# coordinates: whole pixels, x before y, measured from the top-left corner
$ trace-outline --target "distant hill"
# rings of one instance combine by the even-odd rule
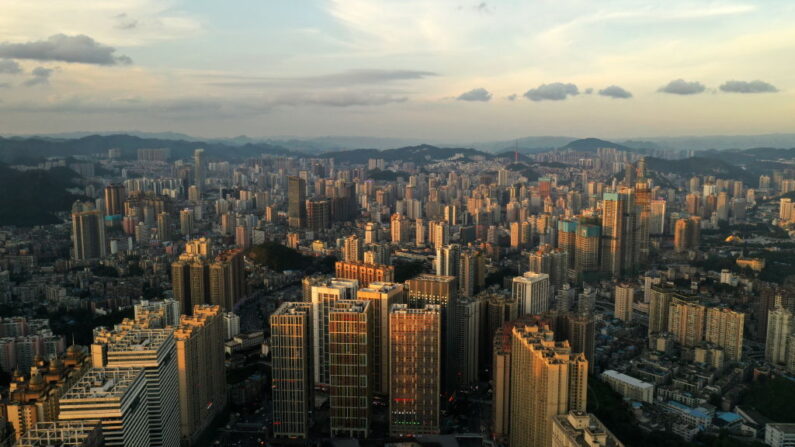
[[[677,160],[669,160],[652,157],[646,157],[646,163],[649,170],[665,173],[670,173],[677,174],[684,177],[693,176],[713,175],[721,178],[740,179],[747,183],[751,183],[755,180],[755,176],[749,172],[737,166],[720,159],[715,158],[695,157]]]
[[[17,226],[30,226],[52,224],[61,222],[54,213],[69,211],[73,203],[82,197],[67,192],[68,188],[74,187],[78,175],[70,169],[61,167],[48,170],[42,170],[18,171],[0,163],[0,226],[10,225]]]
[[[283,148],[265,143],[253,143],[241,145],[231,145],[209,142],[145,138],[128,135],[92,135],[74,139],[63,139],[36,137],[28,138],[13,137],[9,138],[0,138],[0,162],[11,164],[35,163],[47,157],[62,157],[102,153],[111,148],[120,148],[124,158],[132,159],[136,157],[137,149],[146,148],[171,148],[172,159],[189,158],[196,148],[204,148],[207,159],[233,160],[246,158],[266,153],[276,155],[301,155]]]
[[[560,148],[560,149],[565,150],[567,149],[578,152],[584,152],[593,153],[602,148],[613,148],[617,150],[629,152],[643,152],[643,151],[631,148],[627,146],[620,144],[596,138],[586,138],[573,141]]]
[[[417,164],[422,164],[455,158],[460,159],[473,159],[477,157],[488,158],[493,158],[493,155],[484,152],[469,148],[442,148],[430,145],[424,144],[422,145],[385,150],[369,149],[360,149],[344,151],[328,152],[320,155],[321,157],[334,159],[337,162],[345,162],[355,164],[365,164],[371,158],[379,158],[388,161],[398,161],[413,162]]]

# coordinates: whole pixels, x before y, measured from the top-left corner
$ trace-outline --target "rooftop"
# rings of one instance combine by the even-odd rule
[[[88,399],[119,399],[124,395],[139,376],[143,374],[143,368],[92,368],[61,397],[61,401]]]

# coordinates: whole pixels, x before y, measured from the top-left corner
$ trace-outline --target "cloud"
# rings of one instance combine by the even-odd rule
[[[698,94],[704,92],[706,88],[704,85],[697,81],[689,82],[681,79],[674,80],[663,86],[658,89],[659,92],[681,95],[689,95]]]
[[[232,77],[220,75],[224,80],[209,82],[209,85],[225,87],[260,87],[277,86],[312,87],[341,87],[361,85],[379,84],[403,81],[420,80],[438,75],[434,72],[414,70],[362,69],[355,69],[341,72],[315,76],[297,77],[267,77],[245,76]]]
[[[483,88],[475,88],[471,90],[461,94],[455,99],[463,101],[472,101],[487,102],[492,98],[492,94],[487,90]]]
[[[584,88],[584,93],[588,95],[592,94],[594,89],[592,88],[586,88],[585,90]]]
[[[16,61],[10,60],[0,60],[0,74],[4,73],[5,74],[17,74],[22,72],[20,65]]]
[[[760,80],[749,81],[740,81],[732,80],[726,82],[719,87],[722,92],[751,94],[756,93],[774,93],[779,91],[776,87],[771,84]]]
[[[373,106],[404,102],[409,98],[402,96],[397,96],[390,94],[353,91],[337,91],[335,92],[318,92],[310,93],[304,92],[286,93],[265,102],[273,106],[313,106],[340,107],[363,106]]]
[[[115,16],[116,22],[114,28],[122,30],[131,30],[137,28],[138,24],[138,20],[129,17],[126,13],[122,13]]]
[[[4,57],[16,59],[26,59],[42,61],[56,61],[102,65],[123,65],[133,63],[129,57],[115,54],[115,48],[98,43],[90,37],[83,35],[68,36],[63,34],[50,36],[47,40],[22,43],[12,43],[8,42],[0,43],[0,57]]]
[[[630,92],[619,86],[613,85],[598,91],[599,95],[600,95],[616,99],[627,99],[633,96]]]
[[[518,95],[514,93],[507,96],[506,99],[510,101],[515,101],[518,97]]]
[[[39,85],[45,85],[49,84],[49,79],[54,70],[43,67],[37,67],[32,70],[32,77],[23,83],[27,87]]]
[[[576,85],[570,83],[566,83],[554,82],[556,83],[543,84],[536,88],[528,90],[524,95],[527,98],[533,101],[553,100],[557,101],[564,100],[570,95],[576,95],[580,93]]]

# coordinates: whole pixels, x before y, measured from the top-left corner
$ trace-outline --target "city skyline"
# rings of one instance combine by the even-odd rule
[[[229,137],[242,134],[263,137],[373,136],[463,141],[516,138],[529,135],[593,135],[607,138],[676,135],[750,134],[791,132],[794,81],[790,59],[795,33],[789,25],[795,16],[795,6],[784,1],[698,3],[680,0],[662,5],[652,1],[566,2],[379,2],[316,0],[294,9],[286,5],[242,2],[231,8],[206,1],[125,0],[111,4],[96,1],[79,5],[15,2],[5,6],[0,30],[0,134],[133,130],[157,132],[175,131],[203,137]]]

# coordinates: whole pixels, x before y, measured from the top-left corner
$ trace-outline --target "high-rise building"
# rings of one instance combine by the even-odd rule
[[[194,152],[194,185],[199,189],[199,193],[203,192],[206,178],[205,172],[204,149],[196,149]]]
[[[568,253],[557,249],[553,249],[550,245],[545,244],[536,251],[530,254],[529,259],[529,271],[536,273],[544,273],[549,275],[550,279],[550,283],[558,289],[562,287],[563,284],[568,282],[568,272],[569,268],[568,259]]]
[[[512,297],[518,302],[518,310],[519,316],[531,314],[540,314],[548,310],[550,305],[550,292],[549,275],[542,273],[526,272],[523,276],[515,277],[512,283]]]
[[[311,365],[312,355],[312,307],[311,303],[295,302],[284,302],[270,317],[273,386],[272,390],[273,416],[274,421],[273,428],[274,436],[278,438],[301,438],[305,439],[309,436],[310,420],[310,413],[312,406],[312,369]]]
[[[789,351],[795,349],[795,346],[789,346],[788,341],[795,328],[793,313],[780,305],[768,312],[767,321],[767,328],[765,346],[765,359],[772,364],[781,365],[786,365]]]
[[[736,312],[727,308],[712,307],[707,310],[706,319],[706,332],[705,337],[706,341],[714,344],[723,348],[727,360],[736,362],[741,360],[742,356],[743,337],[745,314],[740,312]]]
[[[404,304],[396,304],[391,307],[389,330],[389,366],[390,370],[389,391],[390,400],[389,431],[391,436],[413,436],[439,433],[439,422],[440,416],[439,401],[441,374],[441,308],[436,305],[427,305],[420,309],[410,309]]]
[[[122,184],[114,183],[105,187],[104,191],[105,209],[105,216],[122,216],[124,213],[124,202],[126,199],[126,187]]]
[[[552,426],[551,421],[554,416],[565,414],[572,410],[584,411],[586,403],[588,362],[582,354],[572,354],[568,342],[554,342],[554,334],[547,326],[523,325],[512,328],[511,357],[511,379],[510,446],[522,447],[552,446]]]
[[[622,188],[619,192],[605,193],[603,198],[601,267],[603,271],[616,277],[620,277],[629,271],[636,268],[639,258],[639,249],[636,239],[638,222],[634,191],[629,188]]]
[[[460,291],[460,295],[470,297],[475,295],[475,293],[485,286],[485,260],[480,251],[468,249],[461,252],[459,259],[458,278],[458,283]]]
[[[167,212],[160,212],[157,217],[157,236],[158,240],[163,241],[170,241],[173,237],[171,217]]]
[[[370,380],[373,393],[384,395],[389,395],[389,371],[388,367],[389,351],[389,320],[389,310],[393,305],[402,302],[404,293],[404,286],[400,284],[384,282],[371,282],[368,287],[361,288],[357,291],[356,300],[371,301],[373,336],[371,343],[372,352],[369,357],[371,364],[371,376]]]
[[[567,339],[570,345],[572,353],[580,353],[584,354],[589,366],[589,371],[592,373],[596,363],[595,354],[595,321],[592,313],[568,313],[566,316],[566,327],[565,334],[562,338]]]
[[[366,287],[372,282],[394,282],[395,267],[390,265],[371,264],[360,262],[351,262],[337,261],[335,264],[335,276],[338,278],[357,280],[360,287]]]
[[[77,201],[72,208],[72,230],[73,250],[72,255],[73,259],[80,261],[85,260],[97,259],[105,257],[107,253],[105,233],[105,229],[102,214],[90,203]]]
[[[434,261],[434,266],[436,275],[445,276],[458,276],[458,272],[460,260],[460,246],[456,244],[449,244],[436,249],[436,257]]]
[[[219,414],[225,409],[227,396],[226,389],[224,341],[224,327],[221,308],[217,306],[205,305],[194,307],[192,316],[183,315],[174,333],[179,388],[180,432],[183,444],[192,445],[215,418]]]
[[[146,396],[149,418],[149,446],[179,446],[180,438],[180,421],[179,382],[173,329],[138,329],[131,320],[125,320],[117,330],[112,331],[102,328],[95,330],[94,343],[91,347],[91,355],[92,363],[95,368],[143,368],[145,375]]]
[[[552,420],[552,442],[551,447],[624,447],[624,444],[612,433],[607,428],[595,415],[581,411],[571,411],[567,414],[554,416]]]
[[[290,176],[288,179],[288,225],[292,228],[301,228],[306,227],[307,216],[305,204],[306,200],[306,181],[302,178],[295,176]]]
[[[625,322],[629,323],[632,319],[633,305],[635,292],[635,288],[630,284],[626,283],[616,285],[614,295],[615,302],[614,305],[614,314],[616,318]]]
[[[670,306],[675,291],[671,288],[658,286],[650,286],[648,335],[668,331],[668,325]]]
[[[112,447],[150,447],[150,417],[148,404],[145,373],[142,368],[95,368],[89,371],[61,397],[59,418],[63,421],[77,421],[100,420],[105,446]]]
[[[695,301],[674,297],[671,302],[669,309],[668,331],[672,333],[675,341],[684,346],[689,347],[694,347],[703,341],[705,336],[706,312],[706,307]]]
[[[407,243],[410,239],[411,222],[407,217],[400,213],[396,213],[391,216],[390,225],[391,243],[396,244]]]
[[[180,211],[180,230],[183,236],[188,237],[193,234],[194,230],[194,215],[192,209],[187,208]]]
[[[480,363],[482,329],[485,321],[484,309],[485,301],[477,297],[466,297],[460,297],[455,303],[453,308],[448,309],[447,317],[451,320],[448,327],[451,343],[446,346],[446,356],[445,375],[448,389],[456,389],[477,382]]]
[[[578,223],[574,220],[561,220],[558,222],[557,243],[557,248],[567,253],[568,257],[568,261],[567,264],[569,269],[574,269],[577,243],[577,231]]]
[[[698,248],[700,237],[700,219],[697,217],[693,217],[686,219],[678,219],[675,224],[674,231],[674,247],[677,252],[683,252],[692,249]]]
[[[312,231],[319,231],[330,228],[331,224],[331,205],[329,200],[321,199],[323,200],[306,200],[306,227]]]
[[[328,314],[328,326],[330,426],[331,437],[343,437],[366,438],[370,433],[372,390],[370,380],[371,375],[370,344],[373,336],[371,302],[359,300],[339,300],[330,307]]]
[[[574,270],[576,278],[580,279],[583,273],[599,271],[600,266],[599,260],[600,250],[601,227],[597,224],[583,222],[579,222],[577,227],[576,238],[576,248]]]
[[[655,200],[651,200],[650,206],[649,229],[649,235],[660,235],[665,234],[666,223],[666,201],[661,199],[657,199]]]
[[[362,239],[356,235],[352,235],[345,238],[343,248],[342,261],[349,262],[359,263],[363,261],[364,252]]]
[[[355,299],[359,283],[355,280],[335,278],[321,284],[313,285],[311,291],[313,341],[312,339],[314,383],[318,385],[329,385],[329,314],[335,303],[340,300],[350,300]]]
[[[208,266],[209,284],[209,304],[219,305],[223,310],[231,311],[240,300],[245,297],[247,292],[245,267],[244,262],[243,249],[239,248],[225,251],[219,254],[212,263]]]

